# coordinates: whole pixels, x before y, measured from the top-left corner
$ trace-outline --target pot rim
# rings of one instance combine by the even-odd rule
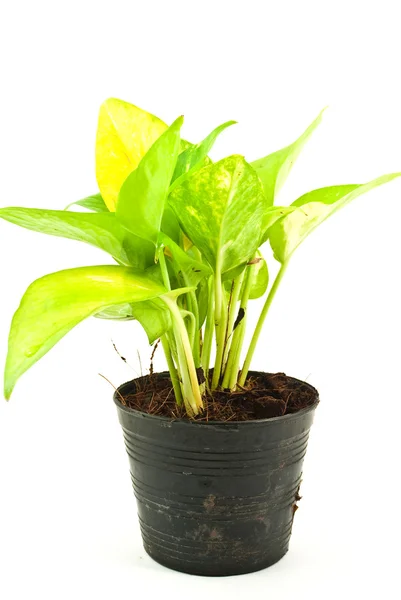
[[[174,419],[169,417],[149,414],[123,405],[119,397],[120,390],[132,383],[135,379],[126,382],[120,385],[114,393],[113,398],[114,402],[119,410],[137,417],[171,424],[173,423],[194,426],[206,426],[210,425],[214,427],[229,427],[235,425],[235,428],[241,427],[271,424],[297,419],[315,410],[320,401],[318,392],[311,384],[296,378],[288,376],[291,379],[302,383],[310,387],[316,391],[316,399],[314,403],[307,407],[293,413],[286,414],[276,417],[243,421],[218,421],[214,420],[204,421],[199,421],[188,419]],[[263,372],[249,371],[253,374]]]

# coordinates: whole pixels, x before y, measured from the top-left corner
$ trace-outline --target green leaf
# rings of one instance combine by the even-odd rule
[[[88,243],[105,251],[111,255],[119,262],[127,266],[131,265],[137,268],[144,269],[154,262],[154,249],[151,244],[129,233],[117,220],[114,213],[89,213],[15,207],[0,208],[0,217],[8,221],[28,229],[35,231]]]
[[[230,292],[232,280],[236,279],[246,267],[248,262],[248,261],[244,263],[243,263],[232,269],[227,270],[223,275],[222,277],[222,281],[224,282],[226,290]]]
[[[197,285],[196,295],[198,303],[199,317],[199,327],[203,327],[202,326],[206,319],[208,309],[209,293],[209,289],[208,284],[209,278],[205,278],[199,282],[198,287]]]
[[[133,105],[118,99],[112,98],[105,101],[100,109],[96,141],[96,173],[98,185],[103,198],[110,211],[115,211],[118,195],[122,185],[130,173],[136,169],[140,161],[152,145],[167,128],[166,124],[155,116]]]
[[[172,325],[171,314],[169,310],[164,303],[156,298],[156,299],[149,301],[137,303],[132,307],[133,316],[143,327],[148,337],[149,343],[152,344],[166,332],[171,329]]]
[[[71,206],[77,205],[85,208],[91,211],[99,213],[106,212],[108,214],[109,210],[104,201],[101,194],[94,194],[83,199],[71,203],[63,210],[69,210]]]
[[[165,205],[171,180],[177,160],[180,144],[180,131],[183,121],[183,117],[179,117],[156,141],[141,160],[136,170],[131,173],[125,181],[120,191],[117,204],[116,215],[119,220],[128,230],[142,238],[150,241],[157,245]]]
[[[166,256],[172,259],[171,264],[177,277],[182,276],[185,285],[196,286],[198,285],[199,281],[211,275],[211,268],[206,264],[194,259],[171,239],[162,232],[160,235],[160,242],[165,248],[165,252]]]
[[[174,212],[171,207],[167,204],[165,207],[162,219],[161,226],[161,231],[167,235],[170,239],[174,240],[177,244],[180,243],[181,229],[178,221]]]
[[[257,261],[254,268],[254,278],[249,295],[249,299],[256,299],[264,295],[268,287],[269,277],[267,264],[260,251],[259,250],[254,254]],[[224,285],[227,292],[230,292],[232,284],[232,280],[237,278],[249,263],[245,263],[237,267],[226,272],[223,277]]]
[[[267,156],[252,162],[251,164],[256,171],[261,180],[268,205],[273,205],[275,198],[288,176],[294,163],[298,157],[305,144],[313,132],[321,122],[324,109],[312,123],[297,140],[290,145]]]
[[[385,175],[365,184],[359,185],[346,185],[326,187],[309,192],[297,200],[291,205],[296,208],[292,213],[286,216],[270,229],[269,235],[270,243],[276,259],[282,263],[287,262],[294,251],[307,236],[321,223],[338,210],[361,195],[400,176],[401,172]]]
[[[230,126],[237,123],[234,121],[229,121],[214,129],[203,141],[196,145],[192,145],[188,148],[179,154],[172,181],[174,184],[171,188],[171,190],[187,178],[189,173],[194,171],[196,168],[200,168],[205,165],[205,161],[207,160],[207,156],[220,133]]]
[[[189,292],[196,291],[196,290],[195,286],[187,286],[189,287],[185,287],[173,289],[169,291],[163,295],[163,299],[166,297],[170,299],[171,300],[175,300],[181,295],[185,294]]]
[[[56,343],[76,325],[86,318],[95,314],[105,308],[120,303],[129,303],[148,300],[166,294],[165,288],[151,279],[132,269],[115,266],[98,266],[66,270],[51,274],[37,280],[29,286],[23,297],[20,305],[13,318],[11,327],[5,373],[5,398],[9,398],[18,378],[53,347]]]
[[[96,318],[107,320],[112,320],[123,321],[134,320],[135,318],[132,311],[133,304],[123,303],[124,304],[119,304],[108,307],[93,316]]]
[[[181,153],[188,149],[193,147],[195,144],[181,138],[180,147],[180,153]],[[167,129],[167,124],[166,127]]]
[[[263,234],[259,246],[266,242],[269,236],[269,229],[286,215],[290,214],[294,211],[293,207],[266,206],[265,211],[263,225]]]
[[[262,236],[265,205],[265,200],[260,181],[255,172],[241,156],[234,155],[195,172],[190,178],[174,189],[170,197],[170,203],[186,235],[202,253],[213,269],[222,273],[248,260],[255,252]]]
[[[269,275],[266,261],[263,257],[259,251],[256,256],[259,260],[254,267],[254,279],[250,290],[249,299],[257,299],[263,296],[267,289],[269,281]]]
[[[171,328],[172,324],[171,319],[170,312],[164,303],[161,300],[155,299],[142,302],[138,302],[134,304],[120,304],[109,307],[94,315],[97,318],[122,321],[133,320],[138,320],[145,331],[151,344],[163,335],[167,331]]]

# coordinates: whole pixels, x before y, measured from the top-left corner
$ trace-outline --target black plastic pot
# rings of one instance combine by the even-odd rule
[[[270,419],[241,422],[195,422],[148,415],[123,406],[116,392],[114,398],[125,439],[145,550],[156,561],[175,570],[198,575],[221,576],[249,573],[272,565],[284,556],[288,549],[303,463],[318,396],[314,405],[296,413]],[[119,391],[123,396],[135,392],[135,380],[120,386]]]

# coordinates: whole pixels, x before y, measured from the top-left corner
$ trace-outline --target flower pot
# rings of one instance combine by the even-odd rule
[[[187,420],[176,420],[145,414],[122,405],[119,396],[135,393],[135,380],[121,386],[114,397],[124,436],[145,550],[156,561],[170,568],[187,573],[208,576],[224,576],[253,572],[274,564],[284,556],[288,549],[309,434],[318,400],[317,392],[314,404],[295,413],[269,419],[235,422],[199,422]]]

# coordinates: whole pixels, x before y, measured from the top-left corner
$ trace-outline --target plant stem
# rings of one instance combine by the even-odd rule
[[[218,258],[215,269],[214,280],[214,313],[215,327],[216,349],[216,356],[213,373],[212,384],[212,389],[216,389],[219,385],[222,362],[224,350],[225,335],[226,333],[223,312],[222,299],[223,301],[221,274],[221,260]]]
[[[167,337],[165,333],[161,338],[162,345],[167,362],[171,380],[173,387],[176,401],[178,405],[182,404],[183,400],[180,381],[175,367],[169,342]]]
[[[237,382],[239,370],[240,359],[245,335],[247,317],[246,313],[243,319],[237,329],[235,338],[233,341],[233,347],[234,351],[232,354],[232,361],[227,370],[228,378],[227,387],[231,390],[235,390]]]
[[[223,305],[222,299],[223,297],[223,292],[221,278],[219,278],[219,281],[215,283],[220,289],[219,293],[215,292],[216,302],[220,299],[220,310],[217,314],[219,315],[216,321],[216,358],[213,372],[212,385],[212,390],[217,388],[219,386],[225,345],[226,335],[227,315],[227,311]]]
[[[173,331],[169,331],[171,332],[166,332],[164,335],[166,336],[170,349],[171,354],[174,362],[177,366],[177,371],[179,379],[180,379],[180,375],[178,365],[178,356],[176,344],[174,336]]]
[[[201,363],[200,356],[200,343],[199,320],[199,312],[198,301],[195,293],[192,289],[188,294],[189,306],[189,311],[192,313],[195,320],[194,325],[194,331],[192,343],[193,355],[196,368],[200,367]],[[183,274],[186,287],[191,287],[190,283],[187,277]]]
[[[242,320],[238,323],[233,335],[233,339],[223,379],[223,387],[226,388],[235,389],[237,381],[241,353],[245,334],[247,317],[247,306],[251,289],[255,275],[255,265],[250,265],[246,267],[245,283],[242,290],[240,306],[240,310],[242,313]]]
[[[181,308],[181,314],[184,319],[187,318],[189,319],[189,325],[187,329],[191,347],[193,355],[194,351],[195,332],[196,328],[196,320],[194,315],[191,311],[183,310]]]
[[[178,359],[184,392],[184,402],[188,412],[197,415],[203,408],[203,404],[200,392],[196,369],[193,358],[191,346],[188,336],[187,330],[179,309],[175,301],[170,298],[166,295],[161,297],[170,310],[173,321],[174,330],[177,347]]]
[[[201,360],[200,355],[201,343],[200,336],[201,332],[198,324],[199,322],[197,319],[194,334],[193,351],[193,355],[196,368],[202,367],[201,366]],[[195,318],[196,320],[196,316],[195,314]]]
[[[164,253],[164,246],[160,246],[157,250],[156,255],[159,262],[164,285],[169,291],[171,290],[171,286],[168,271]]]
[[[205,331],[202,349],[201,358],[201,362],[205,375],[207,381],[208,379],[211,351],[213,339],[214,325],[214,292],[212,279],[210,278],[208,282],[209,287],[208,302],[208,308],[205,327]]]
[[[215,273],[214,282],[215,307],[214,309],[215,315],[215,324],[217,328],[220,326],[220,319],[222,311],[222,301],[223,297],[222,293],[221,270],[219,264],[217,264]]]
[[[241,373],[238,384],[244,386],[250,366],[263,326],[265,319],[285,272],[289,262],[284,262],[281,266],[268,295],[260,315],[247,353]]]
[[[243,282],[246,269],[246,267],[242,272],[234,281],[234,285],[231,296],[229,308],[229,314],[227,326],[227,337],[223,359],[223,370],[227,362],[229,352],[232,341],[233,333],[233,329],[235,321],[237,314],[236,308]]]
[[[246,317],[244,317],[240,324],[236,329],[233,338],[229,355],[222,384],[223,389],[235,389],[235,385],[237,380],[238,372],[239,359],[244,336],[245,329],[243,323]]]
[[[178,363],[180,364],[180,370],[182,382],[183,399],[185,407],[187,412],[190,416],[198,414],[198,411],[192,390],[191,382],[190,378],[184,350],[183,345],[179,339],[180,335],[179,330],[178,332],[175,324],[174,327],[175,335],[177,342]]]

